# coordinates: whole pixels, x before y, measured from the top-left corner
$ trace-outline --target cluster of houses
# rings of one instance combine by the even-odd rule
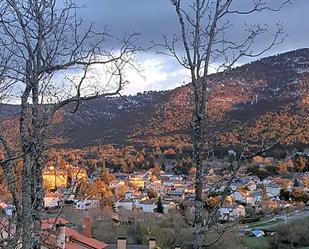
[[[223,202],[218,208],[219,221],[230,221],[238,218],[247,216],[247,207],[252,207],[255,211],[268,209],[270,210],[287,208],[293,205],[292,201],[281,200],[281,190],[284,189],[291,192],[296,189],[301,189],[305,194],[309,195],[309,173],[294,173],[285,179],[281,177],[271,177],[261,180],[256,176],[243,173],[238,173],[229,184],[227,192],[226,189],[227,182],[222,182],[214,192],[213,187],[220,177],[217,176],[213,170],[203,176],[204,186],[203,192],[206,196],[213,192],[218,195],[223,192],[228,193]],[[156,174],[151,170],[139,174],[115,173],[115,179],[108,182],[108,189],[115,192],[120,189],[126,190],[120,195],[113,197],[114,208],[118,211],[121,210],[139,210],[146,213],[156,212],[158,208],[158,196],[160,200],[164,212],[168,212],[168,210],[179,208],[181,204],[185,203],[190,212],[194,213],[194,201],[195,197],[194,182],[194,178],[168,173],[162,171]],[[74,192],[76,187],[75,183],[82,180],[91,181],[95,179],[89,179],[85,170],[71,166],[64,169],[59,169],[52,167],[44,169],[42,175],[45,186],[58,191],[46,191],[44,198],[44,205],[46,209],[57,208],[65,203],[73,206],[79,210],[85,210],[93,208],[100,208],[102,205],[102,200],[93,198],[76,198]],[[85,218],[83,225],[83,231],[80,233],[70,227],[68,221],[62,220],[56,221],[48,219],[42,223],[43,228],[41,233],[52,232],[52,236],[42,244],[42,248],[72,248],[127,248],[126,242],[126,238],[118,238],[116,245],[109,245],[91,238],[91,231],[89,218]],[[0,201],[0,207],[7,216],[12,216],[15,207]],[[155,240],[149,240],[149,244],[140,248],[155,248]],[[2,224],[0,219],[0,234],[4,231],[1,227],[6,227],[6,221],[4,218]],[[53,226],[51,231],[51,224],[56,222],[57,226]],[[259,234],[253,236],[260,236],[258,231],[253,231]]]
[[[176,207],[179,203],[185,200],[194,200],[194,190],[192,182],[186,180],[181,176],[170,174],[166,174],[165,172],[161,172],[159,176],[155,176],[149,171],[142,175],[126,176],[123,174],[116,175],[116,180],[110,182],[110,188],[112,189],[126,184],[129,186],[128,191],[125,192],[123,196],[114,200],[116,210],[117,209],[126,209],[128,210],[139,209],[145,212],[154,212],[157,207],[158,198],[150,196],[147,192],[147,190],[151,190],[157,196],[161,197],[163,207],[165,212]]]
[[[272,210],[280,208],[286,208],[293,205],[291,203],[280,199],[280,190],[283,188],[291,191],[295,186],[296,181],[298,186],[309,193],[309,189],[303,184],[304,180],[309,179],[309,174],[304,173],[300,173],[289,179],[283,179],[280,177],[271,177],[261,180],[256,176],[250,176],[246,174],[238,174],[233,180],[229,187],[229,195],[226,199],[223,206],[219,207],[219,215],[221,220],[234,219],[238,217],[246,216],[246,207],[250,206],[257,210],[263,210],[267,209]],[[163,172],[157,178],[149,172],[143,175],[136,175],[133,177],[123,175],[110,183],[110,188],[116,188],[128,184],[138,186],[138,189],[153,189],[161,196],[163,205],[165,211],[177,207],[180,203],[185,202],[188,204],[192,211],[194,211],[194,200],[195,196],[193,179],[184,178],[174,174],[167,174]],[[115,205],[116,209],[126,209],[131,210],[136,209],[140,209],[146,212],[155,212],[157,198],[149,199],[145,192],[136,191],[132,188],[124,194],[122,198],[115,200]],[[204,194],[210,193],[212,187],[210,184],[205,182],[204,187]],[[221,185],[220,191],[224,190]],[[206,176],[204,180],[206,181]]]
[[[282,189],[290,192],[294,189],[301,189],[305,194],[309,195],[309,186],[305,182],[309,180],[309,173],[296,173],[288,179],[283,179],[280,177],[271,177],[261,180],[257,176],[239,175],[233,179],[232,183],[230,186],[230,194],[227,199],[227,204],[220,209],[220,216],[225,220],[227,216],[233,218],[233,215],[240,214],[236,216],[245,216],[245,206],[249,206],[253,208],[257,211],[266,210],[283,209],[292,207],[293,205],[292,201],[287,201],[281,198],[280,194]]]
[[[154,212],[157,207],[158,196],[161,197],[164,213],[173,208],[179,207],[180,204],[185,202],[192,212],[194,211],[194,201],[195,197],[194,184],[194,178],[186,177],[172,173],[166,173],[162,171],[155,175],[151,169],[142,174],[114,173],[115,179],[110,181],[108,186],[110,190],[115,192],[120,189],[124,189],[123,193],[112,199],[116,210],[126,209],[131,210],[137,209],[146,212]],[[280,199],[280,190],[283,188],[289,190],[295,189],[295,181],[305,192],[309,193],[309,185],[304,183],[309,181],[309,175],[305,173],[295,173],[295,175],[289,179],[283,179],[280,177],[271,177],[261,180],[256,176],[251,176],[247,174],[239,174],[234,178],[229,187],[229,195],[219,210],[220,218],[224,220],[246,215],[245,207],[250,206],[257,210],[266,208],[273,209],[287,207],[292,204]],[[51,167],[48,168],[43,171],[43,179],[45,183],[58,191],[56,192],[46,192],[44,199],[44,204],[45,208],[53,208],[58,206],[65,201],[68,203],[73,204],[76,209],[84,210],[102,206],[102,200],[91,198],[75,198],[73,189],[74,183],[82,179],[87,180],[87,174],[84,169],[76,168],[71,166],[61,170]],[[204,194],[206,195],[211,192],[212,186],[208,178],[208,175],[203,176],[204,186]],[[150,196],[147,190],[151,190],[156,196]],[[224,184],[222,184],[219,192],[224,190]],[[213,176],[215,172],[208,173]]]
[[[161,197],[165,213],[171,208],[175,208],[177,204],[184,200],[193,201],[195,196],[194,191],[193,182],[185,180],[182,176],[171,174],[166,174],[163,172],[157,177],[153,175],[151,171],[148,171],[143,174],[137,175],[126,174],[124,173],[115,174],[115,180],[110,181],[108,186],[111,191],[115,191],[118,189],[123,188],[127,190],[120,197],[112,199],[116,209],[129,209],[127,210],[139,209],[145,212],[153,212],[157,206],[157,195]],[[48,172],[48,180],[53,184],[59,186],[57,192],[46,192],[44,198],[44,204],[45,208],[53,208],[59,206],[65,200],[66,202],[74,205],[76,209],[86,209],[98,207],[102,204],[100,200],[91,198],[79,199],[75,198],[73,189],[66,186],[72,186],[66,182],[62,176],[58,176],[58,172],[54,171],[55,176],[53,178],[50,169]],[[156,196],[152,198],[147,193],[148,189],[154,192]],[[46,173],[43,178],[43,180],[47,178]]]

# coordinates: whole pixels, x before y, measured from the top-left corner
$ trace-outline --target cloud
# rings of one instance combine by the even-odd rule
[[[138,57],[138,62],[141,66],[141,72],[137,74],[137,71],[130,69],[126,72],[126,76],[130,83],[125,88],[123,92],[126,95],[133,95],[137,93],[147,91],[151,91],[170,90],[190,82],[190,74],[188,70],[179,65],[175,58],[165,56],[161,55],[155,55],[151,53],[148,53],[139,58]],[[222,65],[220,63],[216,63],[209,66],[209,72],[211,74],[217,72],[217,69]],[[240,64],[236,64],[235,66],[240,66]]]
[[[125,77],[123,78],[130,82],[125,87],[121,94],[128,95],[134,95],[141,92],[154,90],[156,91],[173,89],[190,81],[188,75],[188,71],[181,67],[174,58],[163,56],[155,55],[152,53],[144,53],[137,57],[136,61],[139,66],[138,72],[135,68],[128,65],[123,72]],[[118,86],[119,77],[111,77],[110,73],[111,69],[109,65],[97,65],[91,67],[83,84],[82,91],[82,95],[91,95],[95,93],[100,93],[113,92]],[[83,76],[83,72],[79,70],[75,71],[70,70],[63,73],[59,73],[54,78],[55,85],[62,85],[63,93],[65,96],[76,94],[75,87]]]
[[[142,70],[140,74],[133,70],[129,70],[126,74],[128,79],[131,82],[125,87],[124,94],[128,95],[151,90],[165,90],[172,89],[185,83],[189,83],[188,71],[178,65],[176,61],[172,58],[150,54],[147,54],[144,58],[139,61]]]
[[[148,47],[150,40],[160,41],[162,34],[171,35],[179,32],[179,26],[173,6],[166,0],[132,0],[128,1],[124,0],[76,0],[76,3],[86,8],[80,10],[80,14],[89,22],[94,21],[98,30],[106,25],[108,25],[112,34],[120,37],[125,33],[133,30],[141,33],[141,43]],[[247,16],[242,16],[232,15],[230,20],[234,25],[234,31],[229,34],[230,38],[233,40],[243,36],[244,23],[255,24],[268,24],[273,27],[278,21],[283,22],[285,30],[290,35],[285,44],[273,50],[273,54],[277,52],[276,50],[296,49],[309,43],[309,37],[305,31],[307,31],[309,0],[292,0],[291,3],[284,8],[279,12],[275,12],[267,11]],[[239,7],[246,8],[246,3],[251,1],[242,0],[244,1],[235,1],[235,8]],[[283,0],[265,0],[272,7],[278,6]],[[269,43],[266,41],[261,41],[261,46]]]
[[[140,32],[139,44],[146,48],[151,45],[150,41],[154,41],[158,42],[162,41],[162,34],[166,34],[170,37],[174,34],[179,32],[179,26],[174,8],[169,1],[163,0],[132,0],[128,1],[120,0],[76,0],[77,3],[87,8],[81,9],[80,14],[89,22],[94,20],[96,29],[100,30],[103,26],[108,25],[111,33],[117,37],[121,38],[124,33],[132,31]],[[284,28],[289,36],[284,43],[265,53],[262,57],[292,50],[309,45],[309,36],[303,31],[307,30],[309,1],[307,0],[296,0],[279,12],[270,12],[268,11],[248,16],[243,16],[231,15],[232,29],[226,34],[228,39],[235,40],[243,40],[244,36],[244,23],[251,24],[269,24],[273,29],[279,21],[283,22]],[[128,77],[131,82],[126,88],[124,94],[133,94],[147,90],[161,90],[170,89],[180,85],[184,82],[188,82],[187,72],[179,66],[172,58],[162,57],[148,53],[139,58],[144,71],[142,73],[144,77],[140,76],[131,70],[127,73]],[[269,39],[264,37],[254,44],[254,49],[259,51],[269,45]],[[278,5],[281,0],[267,0],[272,6]],[[235,1],[237,7],[245,7],[245,1]],[[245,58],[238,62],[242,64],[256,59],[251,59]],[[109,42],[114,46],[113,39]]]

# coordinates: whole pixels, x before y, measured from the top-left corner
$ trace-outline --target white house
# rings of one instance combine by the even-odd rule
[[[166,181],[163,181],[163,186],[166,187],[174,187],[174,181],[170,180]]]
[[[219,210],[219,215],[220,215],[219,219],[223,221],[233,220],[240,217],[244,217],[246,215],[245,208],[244,206],[240,205],[236,206],[229,206],[221,207]]]
[[[272,183],[272,180],[270,179],[265,179],[262,181],[263,185],[268,185]]]
[[[254,181],[250,181],[247,186],[249,189],[249,191],[255,191],[257,188],[257,186],[255,182]]]
[[[125,193],[124,196],[124,197],[126,200],[133,199],[134,195],[132,192],[129,191]]]
[[[81,210],[86,210],[91,208],[95,208],[99,207],[99,200],[93,199],[87,199],[85,200],[76,200],[75,203],[75,208]]]
[[[136,208],[136,209],[140,209],[142,211],[146,213],[153,213],[157,207],[157,198],[149,199],[141,198],[143,199],[128,199],[130,200],[125,199],[121,199],[115,202],[115,208],[119,210],[120,209],[132,210]],[[176,207],[175,203],[171,202],[168,202],[163,200],[162,203],[164,210],[164,212],[167,212],[168,210]]]
[[[266,186],[266,192],[268,197],[275,197],[275,198],[279,197],[281,188],[280,185],[276,184],[270,184]]]
[[[125,186],[125,182],[121,180],[112,180],[114,181],[110,181],[109,186],[110,189],[117,189],[117,188]]]
[[[120,199],[122,200],[117,200],[119,201],[115,202],[115,207],[116,209],[120,209],[133,210],[133,209],[135,206],[135,201],[131,199]]]
[[[261,194],[259,193],[261,192],[255,191],[253,192],[251,192],[249,196],[246,199],[246,203],[248,204],[252,204],[250,205],[255,206],[257,202],[259,202],[262,198]]]
[[[51,208],[60,206],[60,203],[62,199],[62,194],[61,194],[57,192],[55,193],[46,193],[44,197],[44,208]]]
[[[138,203],[137,203],[136,207],[141,209],[142,211],[146,213],[150,213],[154,212],[154,210],[157,206],[157,199],[148,199],[143,201],[142,201]]]
[[[243,193],[237,191],[233,193],[231,194],[233,195],[231,195],[234,200],[238,202],[246,203],[246,195]]]
[[[136,207],[141,209],[143,212],[148,213],[153,213],[157,207],[157,199],[149,199],[136,203]],[[174,202],[164,201],[162,201],[162,205],[165,213],[167,213],[169,209],[175,208],[176,206]]]

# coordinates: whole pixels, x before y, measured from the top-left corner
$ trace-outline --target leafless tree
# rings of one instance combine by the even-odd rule
[[[71,0],[0,0],[0,36],[1,58],[0,62],[1,78],[0,88],[3,98],[12,93],[20,103],[19,124],[19,138],[16,142],[17,146],[12,146],[8,143],[4,134],[0,134],[0,140],[1,148],[4,152],[4,158],[0,163],[5,175],[15,208],[15,218],[14,222],[16,229],[14,236],[3,239],[0,244],[3,248],[16,248],[18,242],[24,248],[40,248],[41,212],[43,205],[43,190],[41,172],[44,162],[43,154],[46,148],[46,134],[56,112],[69,104],[73,105],[73,111],[77,110],[80,102],[105,96],[113,96],[119,94],[126,82],[124,71],[129,67],[136,68],[134,57],[139,48],[134,45],[137,34],[130,34],[118,41],[119,49],[108,48],[106,41],[111,37],[106,28],[100,33],[95,32],[92,23],[87,27],[77,14],[79,8]],[[16,159],[21,159],[23,163],[21,178],[21,188],[19,193],[13,174]],[[100,79],[93,78],[97,71],[103,72]]]
[[[243,57],[258,57],[276,45],[283,42],[284,34],[282,27],[278,22],[273,33],[267,25],[256,24],[252,25],[246,25],[243,34],[235,40],[228,39],[228,34],[231,30],[233,22],[233,16],[238,15],[246,16],[267,11],[279,11],[291,1],[287,0],[278,1],[277,6],[273,6],[270,1],[256,0],[252,0],[241,3],[231,0],[193,0],[189,1],[173,0],[169,0],[175,9],[180,27],[180,35],[174,35],[170,40],[167,36],[163,36],[163,43],[157,44],[161,48],[159,52],[175,58],[179,64],[189,71],[193,94],[193,104],[194,108],[192,120],[193,134],[192,138],[193,148],[193,162],[196,167],[195,192],[196,196],[195,203],[194,238],[194,248],[202,248],[207,244],[206,233],[208,228],[204,221],[203,214],[203,204],[204,202],[202,192],[203,188],[202,177],[203,170],[202,165],[203,160],[204,138],[208,133],[204,126],[205,120],[207,120],[207,112],[209,96],[214,86],[210,85],[207,79],[210,67],[216,64],[217,71],[227,70],[231,68]],[[256,44],[262,36],[270,39],[269,44],[265,47],[256,52]]]

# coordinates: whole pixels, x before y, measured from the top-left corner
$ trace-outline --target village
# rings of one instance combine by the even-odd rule
[[[184,209],[193,215],[195,194],[194,189],[194,174],[184,175],[163,171],[157,166],[146,171],[135,173],[129,173],[111,172],[106,168],[103,173],[98,172],[89,178],[85,169],[67,165],[67,169],[59,169],[53,166],[46,168],[42,174],[45,188],[44,205],[46,210],[59,208],[64,205],[70,205],[79,210],[100,209],[109,206],[116,212],[120,210],[139,210],[146,213],[160,212],[165,213],[172,209]],[[296,172],[288,174],[284,177],[279,175],[271,176],[262,179],[255,175],[244,170],[239,170],[232,180],[229,172],[212,169],[203,176],[204,187],[203,192],[207,200],[206,206],[218,209],[218,217],[222,222],[241,218],[261,217],[270,213],[277,212],[277,213],[304,208],[309,199],[309,172]],[[273,159],[268,158],[256,157],[253,163],[254,167],[262,167],[271,163]],[[162,205],[163,209],[158,212],[158,205]]]
[[[42,172],[43,183],[45,188],[44,199],[44,205],[43,234],[47,233],[51,227],[57,224],[55,236],[44,242],[47,249],[50,245],[67,245],[81,245],[93,248],[128,248],[128,244],[137,248],[156,248],[156,239],[151,237],[147,236],[142,245],[132,245],[130,238],[117,236],[116,240],[98,236],[98,225],[112,220],[110,229],[115,229],[126,226],[132,222],[136,223],[141,219],[145,221],[149,219],[153,222],[168,219],[178,213],[185,221],[181,230],[191,226],[194,213],[194,201],[195,197],[194,184],[194,169],[190,170],[189,174],[178,174],[169,169],[164,171],[157,165],[150,169],[134,173],[114,172],[106,168],[101,169],[89,175],[86,169],[61,162],[61,167],[54,165],[47,166]],[[309,172],[295,172],[278,175],[261,177],[254,174],[245,167],[239,169],[232,178],[229,170],[220,170],[222,159],[215,162],[219,167],[212,166],[203,176],[204,187],[202,192],[206,198],[205,210],[214,210],[220,224],[237,224],[236,228],[237,235],[246,234],[258,238],[266,235],[266,230],[258,228],[279,221],[286,222],[308,217]],[[282,161],[278,162],[273,158],[264,158],[258,155],[249,165],[260,169],[273,163],[278,168],[282,167]],[[1,202],[2,212],[8,217],[12,216],[15,210],[9,203]],[[63,234],[63,244],[59,243],[59,234]],[[288,159],[283,163],[288,164]],[[82,224],[79,229],[77,224]],[[173,248],[181,248],[177,246]]]
[[[0,0],[0,249],[279,249],[309,249],[309,39],[307,23],[309,0],[255,0],[247,1],[225,0],[179,0],[133,1],[113,0]]]

